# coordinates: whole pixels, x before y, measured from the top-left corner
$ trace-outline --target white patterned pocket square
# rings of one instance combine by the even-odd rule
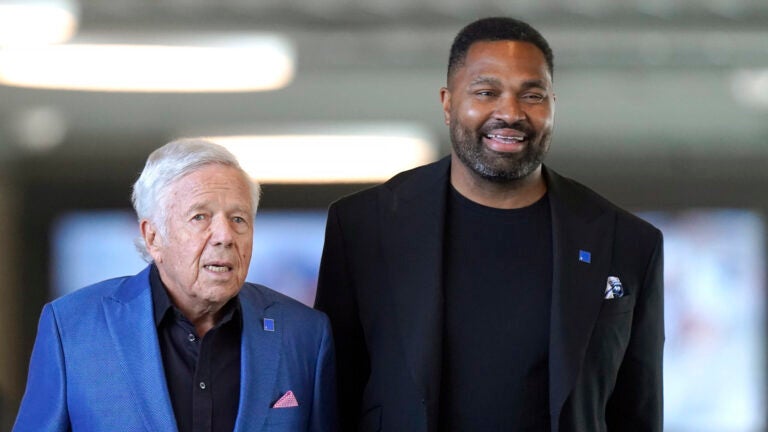
[[[619,278],[614,276],[608,276],[606,287],[604,293],[604,299],[608,300],[623,297],[624,291],[622,284]]]
[[[289,390],[282,396],[273,404],[272,408],[285,408],[298,407],[299,405],[297,400],[292,391]]]

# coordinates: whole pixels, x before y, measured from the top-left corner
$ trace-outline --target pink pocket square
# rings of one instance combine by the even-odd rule
[[[292,391],[289,390],[275,402],[272,408],[283,408],[298,407],[298,403]]]

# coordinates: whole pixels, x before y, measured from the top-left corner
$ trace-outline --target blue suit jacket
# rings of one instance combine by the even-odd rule
[[[49,303],[43,309],[31,359],[27,386],[13,431],[173,431],[177,429],[166,383],[153,314],[148,268],[135,276],[108,280],[80,290]],[[243,317],[240,399],[235,431],[328,431],[336,429],[336,400],[333,344],[327,316],[263,286],[246,283],[239,294]],[[296,396],[299,406],[294,408],[270,408],[289,389]],[[263,318],[274,319],[274,331],[264,331]]]

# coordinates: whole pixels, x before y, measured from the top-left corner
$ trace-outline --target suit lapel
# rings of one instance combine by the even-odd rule
[[[154,320],[148,268],[137,275],[126,280],[113,297],[104,297],[102,301],[106,320],[114,347],[119,357],[133,393],[147,431],[171,431],[177,429],[165,379]]]
[[[572,390],[578,376],[590,336],[603,301],[603,287],[610,269],[615,218],[613,213],[594,204],[595,200],[587,196],[582,186],[575,186],[555,173],[545,169],[552,212],[554,258],[549,361],[550,389],[550,410],[553,422],[553,430],[557,430],[558,420],[562,407]],[[589,262],[578,259],[581,251],[589,253]]]
[[[392,290],[392,311],[399,330],[404,352],[414,381],[430,404],[429,418],[434,418],[439,397],[442,348],[443,302],[442,280],[443,244],[446,200],[450,159],[446,158],[414,175],[402,183],[382,190],[380,198],[383,254],[386,267],[387,287]],[[586,196],[584,190],[545,168],[552,214],[554,259],[550,341],[550,408],[555,428],[564,402],[573,389],[593,327],[603,301],[602,288],[610,269],[614,226],[614,213],[593,204],[595,200]],[[590,252],[590,263],[578,260],[580,251]]]
[[[260,292],[244,287],[240,294],[241,304],[243,315],[243,329],[241,347],[241,372],[240,399],[236,424],[234,430],[238,432],[242,431],[261,430],[264,426],[272,401],[270,399],[275,387],[280,357],[280,348],[283,337],[283,327],[284,323],[282,311],[278,304],[270,305]],[[264,318],[272,319],[274,323],[274,331],[268,331],[264,329]]]
[[[383,188],[380,196],[383,255],[386,267],[387,288],[392,290],[392,316],[397,323],[407,363],[415,383],[431,407],[429,417],[433,416],[439,397],[440,364],[442,348],[443,303],[442,280],[442,259],[447,180],[450,158],[446,158],[419,171],[402,183],[389,188]]]

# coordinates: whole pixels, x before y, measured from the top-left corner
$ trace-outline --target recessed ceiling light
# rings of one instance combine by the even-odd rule
[[[738,102],[751,107],[762,108],[768,108],[768,69],[754,69],[752,70],[741,70],[734,73],[731,78],[731,87],[733,95]]]

